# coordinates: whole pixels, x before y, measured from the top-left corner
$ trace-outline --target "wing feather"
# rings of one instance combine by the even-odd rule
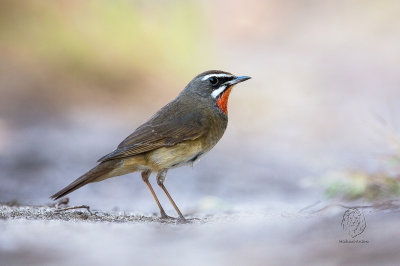
[[[156,123],[160,120],[155,117],[144,124],[137,129],[122,142],[118,145],[117,149],[98,160],[100,162],[133,156],[163,147],[173,146],[184,141],[190,140],[194,140],[204,135],[207,131],[207,126],[204,119],[198,115],[191,115],[189,116],[185,115],[184,117],[172,119],[161,123]]]

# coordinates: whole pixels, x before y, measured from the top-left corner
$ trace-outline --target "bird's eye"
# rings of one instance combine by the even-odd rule
[[[214,85],[218,84],[218,78],[216,77],[211,77],[209,80],[212,85]]]

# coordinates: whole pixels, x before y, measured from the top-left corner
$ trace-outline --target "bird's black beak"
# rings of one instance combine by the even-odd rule
[[[226,85],[228,87],[232,86],[241,82],[245,81],[249,79],[251,79],[251,77],[247,76],[241,76],[234,78],[234,79],[224,83],[224,85]]]

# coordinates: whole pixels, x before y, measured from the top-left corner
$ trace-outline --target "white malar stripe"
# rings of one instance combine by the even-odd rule
[[[202,81],[206,80],[211,77],[232,77],[232,75],[224,74],[211,74],[204,76],[202,79]]]
[[[226,86],[222,86],[212,92],[211,95],[214,99],[218,97],[226,88]]]

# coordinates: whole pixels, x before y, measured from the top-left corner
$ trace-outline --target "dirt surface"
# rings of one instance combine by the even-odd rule
[[[346,208],[318,203],[302,210],[295,208],[239,211],[207,215],[203,213],[195,214],[201,218],[189,219],[189,223],[183,224],[174,219],[162,220],[155,216],[145,216],[120,212],[106,212],[93,210],[77,209],[56,212],[55,207],[41,206],[15,206],[1,205],[0,210],[0,255],[3,265],[41,265],[45,264],[70,265],[184,265],[275,265],[279,264],[316,265],[336,265],[340,264],[353,265],[361,263],[365,265],[392,265],[399,261],[400,237],[398,233],[398,222],[400,215],[399,209],[377,209],[371,208],[359,209],[365,218],[366,226],[359,235],[353,237],[344,230],[342,222]]]
[[[86,211],[70,211],[56,212],[54,208],[46,207],[38,207],[28,206],[18,207],[14,207],[2,206],[1,211],[0,218],[7,219],[16,219],[39,220],[58,220],[80,222],[80,221],[101,222],[134,222],[147,221],[149,222],[158,220],[155,218],[123,214],[113,214],[102,212],[97,211],[91,214]]]
[[[173,223],[178,221],[175,219],[161,219],[157,217],[148,217],[137,215],[126,214],[122,212],[120,213],[110,213],[99,211],[92,211],[87,206],[75,209],[68,210],[56,209],[55,207],[43,206],[12,206],[2,205],[0,208],[0,219],[20,219],[31,220],[54,221],[59,220],[63,221],[84,222],[82,221],[91,222],[109,222],[116,223],[139,222],[150,222]]]

